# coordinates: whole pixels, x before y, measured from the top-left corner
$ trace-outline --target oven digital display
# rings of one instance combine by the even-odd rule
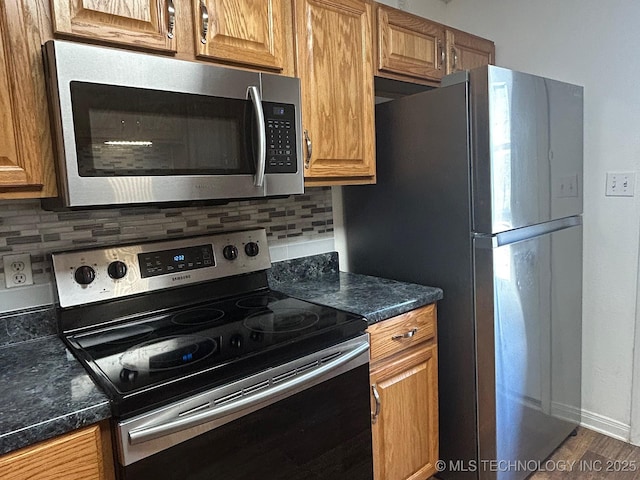
[[[171,274],[202,268],[215,266],[212,244],[177,249],[137,254],[141,272],[141,277],[146,278],[160,275]]]

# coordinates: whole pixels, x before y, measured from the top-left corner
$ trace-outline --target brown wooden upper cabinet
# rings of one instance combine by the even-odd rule
[[[51,0],[54,31],[59,34],[142,48],[171,52],[176,52],[175,26],[176,16],[175,0],[138,0],[116,1],[88,0]]]
[[[489,64],[494,64],[495,60],[495,46],[493,42],[488,40],[468,33],[453,29],[447,29],[447,73],[452,73],[461,70],[471,69],[477,67]]]
[[[56,184],[46,99],[44,76],[40,50],[40,38],[37,25],[33,24],[34,18],[25,11],[23,2],[19,0],[4,0],[0,5],[0,199],[49,197],[57,195]]]
[[[54,31],[58,37],[84,39],[106,44],[173,54],[178,58],[188,60],[200,59],[289,75],[293,75],[293,33],[291,0],[134,0],[105,2],[101,0],[51,0]]]
[[[466,33],[392,7],[376,3],[376,30],[375,34],[376,56],[376,76],[429,85],[438,85],[443,76],[456,71],[494,63],[495,59],[495,47],[492,41]]]
[[[377,55],[377,75],[404,80],[408,77],[424,80],[440,80],[445,73],[446,63],[445,43],[446,39],[444,26],[421,17],[393,8],[376,3],[377,33],[376,39]]]
[[[285,65],[286,51],[284,31],[290,9],[284,9],[288,0],[198,0],[194,13],[196,26],[199,31],[197,55],[203,57],[282,71]]]
[[[296,36],[297,76],[301,78],[303,126],[305,133],[305,184],[309,186],[366,183],[375,183],[375,143],[374,112],[372,35],[372,4],[366,0],[294,0]]]

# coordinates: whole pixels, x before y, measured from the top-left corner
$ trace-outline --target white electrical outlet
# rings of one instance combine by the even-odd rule
[[[10,288],[33,284],[33,276],[32,272],[30,254],[18,254],[14,255],[7,255],[3,256],[4,271],[6,287]]]
[[[605,196],[622,196],[633,197],[635,193],[635,172],[619,172],[621,173],[608,172],[606,175],[606,183]]]

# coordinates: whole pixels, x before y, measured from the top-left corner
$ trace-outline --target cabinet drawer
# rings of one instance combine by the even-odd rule
[[[408,312],[393,318],[382,321],[369,327],[371,360],[377,360],[391,355],[434,337],[436,333],[436,307],[435,303]]]

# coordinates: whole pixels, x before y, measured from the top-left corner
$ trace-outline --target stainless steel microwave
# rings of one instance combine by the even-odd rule
[[[165,202],[183,202],[281,196],[303,192],[300,92],[300,79],[216,66],[115,49],[62,41],[49,41],[43,47],[56,143],[60,198],[44,206],[80,207]]]

